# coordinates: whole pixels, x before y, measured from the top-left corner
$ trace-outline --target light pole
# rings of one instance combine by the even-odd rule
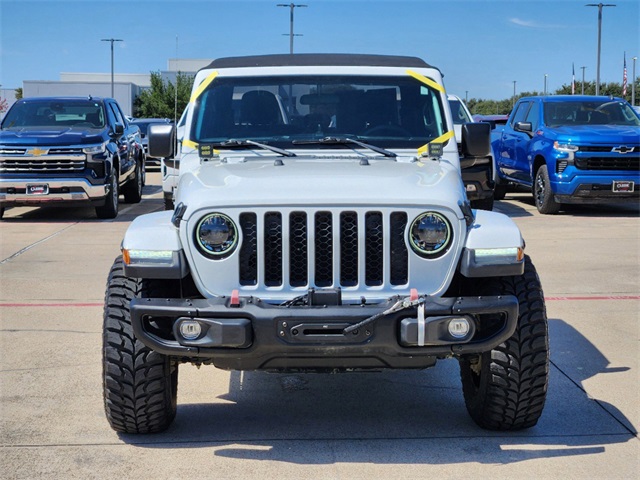
[[[278,7],[290,7],[290,31],[289,35],[290,39],[290,54],[293,54],[293,37],[298,35],[294,34],[294,9],[297,7],[306,7],[309,5],[303,4],[295,4],[292,3],[288,4],[277,4]]]
[[[631,104],[635,107],[635,91],[636,71],[636,63],[637,57],[632,57],[633,62],[632,73],[632,100]]]
[[[544,76],[544,96],[548,95],[547,94],[547,80],[548,74],[545,73]]]
[[[514,105],[515,107],[516,90],[516,85],[517,81],[514,80],[513,83],[513,92],[512,109]]]
[[[581,94],[584,95],[584,91],[585,75],[585,69],[588,67],[584,66],[583,66],[579,68],[583,69],[582,70],[582,81]]]
[[[114,95],[114,45],[113,47],[114,42],[120,42],[124,41],[121,39],[117,39],[112,38],[108,39],[103,39],[100,41],[106,42],[110,42],[111,56],[111,96],[113,99]]]
[[[602,7],[615,7],[615,4],[606,4],[601,3],[597,4],[588,4],[584,6],[589,6],[598,7],[598,33],[597,56],[597,61],[596,84],[596,95],[599,95],[600,79],[600,67],[601,45],[601,34],[602,12]]]

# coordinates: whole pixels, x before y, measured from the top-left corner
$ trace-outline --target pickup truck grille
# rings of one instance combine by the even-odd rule
[[[23,147],[11,148],[5,147],[0,150],[0,173],[63,173],[80,172],[84,170],[86,163],[86,157],[81,148],[57,147],[49,147],[27,148]],[[36,150],[37,154],[31,153]]]
[[[239,259],[239,283],[244,286],[257,285],[260,280],[268,287],[288,286],[293,287],[343,287],[397,285],[405,285],[408,281],[408,253],[404,239],[407,216],[406,212],[391,212],[387,214],[376,211],[294,211],[284,215],[279,212],[266,212],[263,216],[252,212],[241,213],[239,217],[243,238]],[[259,271],[263,272],[263,279],[259,278]]]
[[[577,168],[587,170],[627,170],[636,171],[640,170],[640,156],[636,155],[632,156],[626,155],[601,157],[579,157],[575,159],[575,164]]]

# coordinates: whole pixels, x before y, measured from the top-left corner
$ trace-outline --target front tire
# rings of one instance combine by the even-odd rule
[[[177,405],[178,362],[174,359],[151,350],[136,338],[132,329],[129,306],[132,299],[148,297],[150,293],[171,296],[171,292],[159,281],[152,281],[129,278],[124,275],[122,256],[118,257],[113,264],[109,276],[105,298],[103,334],[103,389],[105,412],[110,425],[115,431],[125,433],[156,433],[166,430],[175,418]]]
[[[539,419],[545,403],[549,376],[549,355],[548,326],[543,293],[538,275],[528,256],[525,256],[525,272],[521,276],[499,277],[484,280],[476,291],[480,295],[515,295],[519,301],[519,315],[517,329],[510,338],[490,351],[477,355],[462,356],[459,360],[464,399],[467,409],[473,420],[481,427],[492,430],[518,430],[535,426]]]
[[[124,199],[126,203],[139,203],[142,198],[142,190],[144,179],[143,181],[142,167],[138,162],[135,169],[134,178],[127,182],[123,189]]]
[[[110,177],[110,188],[103,206],[96,207],[96,214],[99,219],[111,219],[116,218],[118,214],[119,196],[119,187],[117,174],[114,171]]]
[[[533,187],[533,195],[535,203],[540,214],[554,214],[560,212],[561,204],[555,201],[550,185],[550,181],[547,166],[543,164],[537,169]]]

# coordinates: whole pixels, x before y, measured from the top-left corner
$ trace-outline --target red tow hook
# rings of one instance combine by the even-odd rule
[[[239,308],[240,306],[239,290],[235,288],[232,292],[230,299],[229,306],[229,307],[234,308]]]

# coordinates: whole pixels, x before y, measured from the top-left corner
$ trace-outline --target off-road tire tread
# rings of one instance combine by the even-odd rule
[[[483,428],[494,430],[517,430],[532,427],[538,422],[544,407],[548,385],[549,367],[549,354],[548,325],[544,297],[539,278],[533,265],[527,255],[523,276],[498,277],[483,282],[479,292],[486,295],[506,294],[518,296],[519,304],[519,319],[516,331],[509,339],[492,350],[482,355],[482,367],[480,379],[473,373],[468,357],[461,358],[460,363],[464,397],[467,408],[474,421]]]
[[[126,433],[155,433],[163,431],[173,422],[176,412],[177,382],[178,364],[175,360],[151,350],[136,338],[132,329],[129,310],[129,302],[134,298],[151,296],[153,289],[160,290],[158,283],[129,278],[124,275],[122,257],[118,257],[111,268],[105,298],[103,341],[103,380],[105,413],[111,426],[115,431]]]

